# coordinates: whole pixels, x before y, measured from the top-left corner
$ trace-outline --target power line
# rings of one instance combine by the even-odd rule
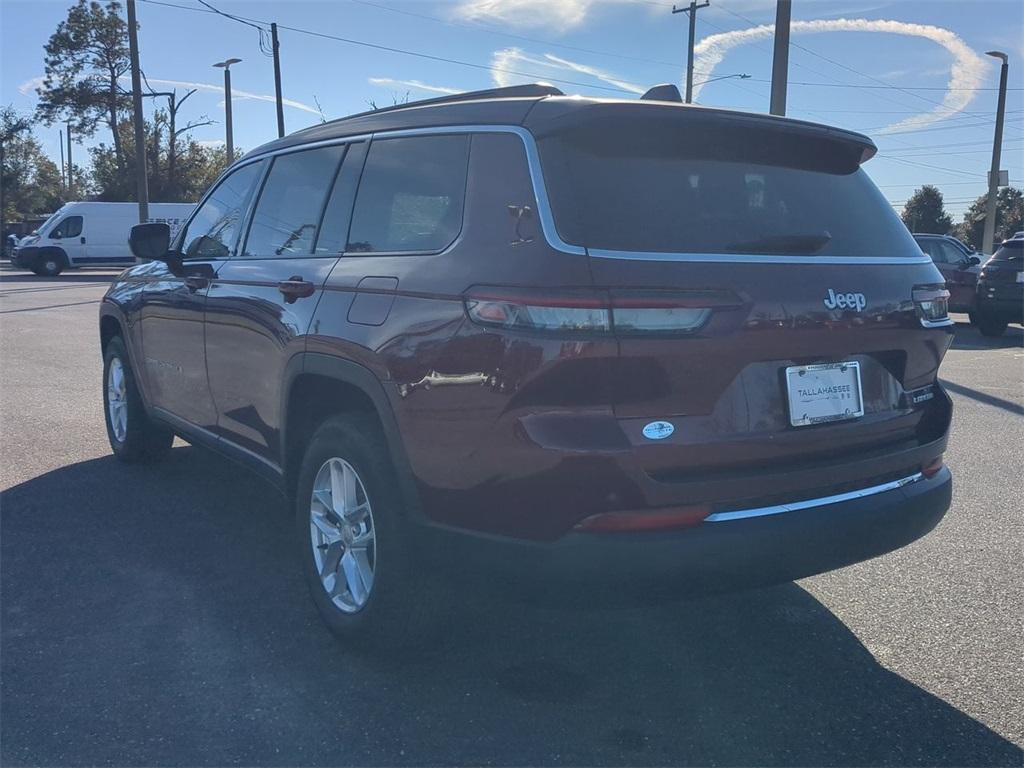
[[[986,174],[976,173],[961,170],[945,168],[940,166],[933,165],[891,156],[880,153],[877,158],[881,160],[886,160],[903,164],[936,170],[941,172],[965,176],[984,178]]]
[[[348,0],[351,2],[406,16],[423,19],[450,26],[481,31],[502,37],[590,54],[669,67],[678,70],[680,66],[678,62],[672,62],[629,55],[570,45],[549,40],[516,34],[497,29],[489,25],[477,23],[462,23],[445,19],[430,15],[392,7],[367,0]],[[707,75],[701,72],[696,74]]]
[[[980,182],[974,181],[957,181],[947,182],[926,183],[916,183],[894,184],[876,185],[881,189],[900,187],[914,187],[933,186],[937,187],[942,186],[966,186],[964,185],[978,186]]]
[[[486,71],[497,72],[541,80],[618,93],[633,95],[633,92],[612,86],[604,86],[557,78],[470,62],[374,43],[344,37],[282,24],[278,24],[279,28],[300,34],[332,40],[357,46],[467,67]],[[164,0],[138,0],[143,2],[199,12],[215,12],[187,6],[171,3]]]

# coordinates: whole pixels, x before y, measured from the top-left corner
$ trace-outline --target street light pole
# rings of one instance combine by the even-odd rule
[[[230,65],[239,63],[243,60],[236,58],[229,58],[222,62],[215,63],[213,67],[224,68],[225,114],[226,141],[227,161],[229,166],[234,159],[232,119],[231,85],[230,72]]]
[[[987,55],[1001,59],[1000,81],[992,156],[992,161],[988,184],[988,191],[982,248],[982,253],[989,254],[993,252],[993,243],[995,231],[995,221],[999,180],[1000,161],[1008,74],[1008,55],[999,51],[988,51]]]

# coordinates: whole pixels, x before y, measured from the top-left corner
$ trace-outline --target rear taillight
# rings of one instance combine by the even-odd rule
[[[948,325],[952,323],[948,315],[948,307],[949,291],[942,286],[918,286],[913,289],[912,296],[916,310],[923,325],[928,327]]]
[[[711,512],[710,506],[699,505],[650,510],[599,513],[586,518],[574,526],[574,530],[581,532],[622,532],[661,531],[692,527],[700,524]]]
[[[467,315],[478,324],[509,329],[566,333],[615,333],[625,335],[639,335],[684,334],[694,332],[706,324],[714,309],[740,306],[740,301],[734,296],[716,292],[701,291],[613,290],[568,289],[555,291],[503,288],[478,288],[470,291],[464,298]]]

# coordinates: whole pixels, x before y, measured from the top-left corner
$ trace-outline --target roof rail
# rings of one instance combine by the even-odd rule
[[[554,86],[538,83],[518,85],[451,94],[439,97],[403,103],[351,115],[339,119],[345,120],[356,117],[416,107],[485,99],[538,97],[551,96],[564,96],[563,92]]]

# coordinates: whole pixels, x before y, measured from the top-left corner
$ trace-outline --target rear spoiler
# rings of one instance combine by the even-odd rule
[[[597,100],[557,97],[549,97],[538,102],[528,115],[524,125],[538,138],[581,127],[589,122],[616,119],[637,120],[639,124],[648,119],[677,120],[681,129],[707,129],[715,132],[732,127],[738,129],[763,130],[766,135],[786,135],[827,141],[849,149],[849,159],[858,166],[877,154],[877,147],[868,136],[852,131],[811,122],[776,116],[681,104],[647,101]]]

